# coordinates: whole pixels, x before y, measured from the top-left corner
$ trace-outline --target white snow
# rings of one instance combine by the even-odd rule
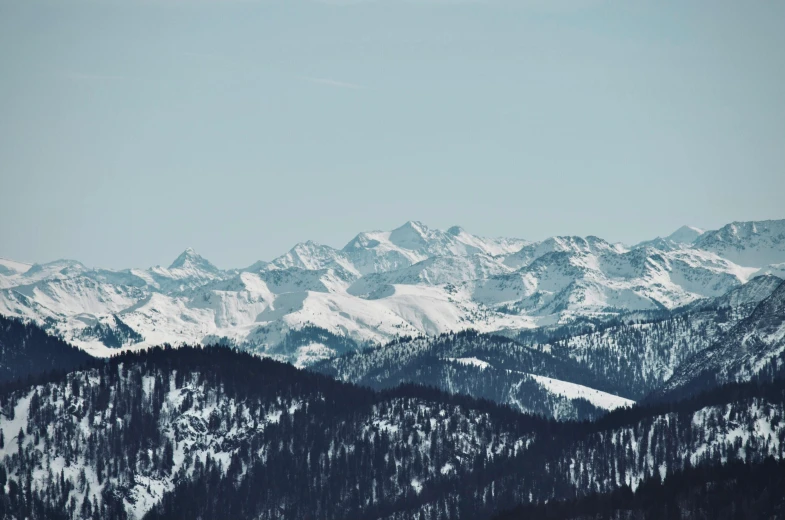
[[[28,271],[33,265],[0,257],[0,274],[22,274]]]
[[[486,362],[475,357],[470,357],[468,358],[444,358],[450,361],[456,362],[463,365],[479,367],[481,369],[485,369],[491,366],[490,363]]]
[[[706,231],[704,230],[693,226],[685,225],[675,231],[667,237],[667,239],[677,243],[688,244],[693,242]]]
[[[617,396],[588,387],[535,374],[528,374],[541,385],[549,391],[555,394],[571,399],[585,399],[595,406],[608,410],[612,410],[622,407],[629,407],[635,404],[634,401]]]
[[[584,316],[611,316],[622,310],[648,310],[677,307],[702,298],[718,297],[763,272],[785,273],[784,221],[738,223],[701,234],[694,243],[658,249],[655,242],[629,250],[596,237],[553,237],[533,244],[519,239],[489,239],[475,236],[456,226],[444,232],[413,221],[391,231],[361,232],[341,250],[307,241],[269,263],[259,262],[244,270],[221,270],[188,248],[169,266],[116,271],[90,268],[69,259],[33,266],[5,260],[0,261],[0,314],[53,324],[50,330],[99,357],[116,353],[90,332],[96,323],[116,324],[115,316],[144,338],[138,342],[129,341],[121,349],[137,349],[166,342],[170,344],[228,342],[263,354],[282,341],[290,331],[311,325],[362,343],[382,343],[403,335],[435,334],[472,328],[482,332],[527,328],[564,322]],[[324,348],[308,346],[286,357],[301,366],[330,354]],[[700,230],[682,228],[671,241]],[[744,256],[733,253],[743,246]]]
[[[309,345],[298,347],[294,356],[294,365],[298,368],[303,368],[317,361],[330,358],[336,355],[336,351],[324,345],[319,343],[313,343]]]

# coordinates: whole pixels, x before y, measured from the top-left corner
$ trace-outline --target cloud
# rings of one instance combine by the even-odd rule
[[[336,88],[353,89],[362,89],[366,88],[362,85],[325,78],[304,77],[303,80],[309,82],[328,86]]]

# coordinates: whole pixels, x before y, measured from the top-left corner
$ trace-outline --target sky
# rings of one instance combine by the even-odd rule
[[[592,235],[629,243],[668,234],[683,224],[715,229],[731,221],[785,218],[785,2],[537,0],[0,0],[0,256],[30,263],[71,257],[88,265],[115,268],[167,265],[186,247],[192,247],[221,268],[240,267],[283,254],[296,243],[310,239],[340,248],[361,230],[392,229],[411,219],[442,229],[458,224],[474,234],[539,240],[554,235]]]

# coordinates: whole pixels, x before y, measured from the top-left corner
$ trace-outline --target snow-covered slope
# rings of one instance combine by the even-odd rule
[[[509,273],[513,270],[506,266],[496,258],[483,254],[474,254],[467,256],[444,256],[432,257],[405,268],[399,269],[394,271],[370,274],[359,279],[347,289],[350,294],[372,298],[392,285],[455,285],[465,282]]]
[[[442,232],[414,221],[392,230],[360,233],[341,249],[306,241],[270,262],[259,261],[244,269],[221,270],[189,248],[168,266],[114,271],[88,267],[71,259],[29,266],[4,260],[0,264],[0,313],[28,319],[97,355],[107,355],[117,348],[134,348],[161,343],[223,342],[296,360],[296,348],[286,339],[295,332],[311,326],[332,337],[344,337],[359,345],[384,342],[401,335],[434,334],[471,328],[486,332],[563,323],[582,318],[605,319],[627,312],[674,308],[727,293],[760,273],[785,274],[785,221],[737,223],[698,235],[699,230],[684,227],[670,236],[628,249],[596,237],[554,237],[534,244],[518,239],[477,237],[456,226]],[[324,356],[336,349],[324,344]]]
[[[779,264],[785,262],[785,220],[770,220],[753,222],[734,222],[725,226],[718,230],[706,232],[694,241],[695,247],[713,252],[739,265],[760,268],[772,264]]]
[[[541,242],[529,244],[505,258],[504,263],[512,268],[519,268],[528,265],[537,259],[549,253],[562,252],[593,255],[597,256],[612,252],[617,253],[625,252],[621,245],[610,243],[600,238],[593,236],[585,237],[564,236],[549,238]]]
[[[532,374],[531,377],[548,391],[571,400],[578,399],[584,399],[596,407],[608,410],[612,410],[622,407],[631,407],[636,402],[621,397],[584,386],[543,376],[536,375]]]
[[[32,265],[3,258],[0,258],[0,275],[11,276],[24,273],[29,270],[32,266]]]
[[[515,272],[475,281],[469,283],[474,299],[489,306],[517,314],[522,313],[537,316],[567,316],[664,308],[671,309],[701,298],[718,296],[745,282],[757,270],[742,268],[712,253],[691,249],[663,251],[649,247],[625,251],[620,251],[606,243],[599,254],[581,250],[551,251],[539,256]]]
[[[662,250],[669,250],[687,247],[693,243],[696,239],[705,233],[705,230],[692,226],[684,225],[666,237],[658,237],[654,239],[644,241],[636,245],[635,248],[652,247]]]
[[[348,256],[359,272],[366,274],[400,269],[434,256],[463,256],[475,254],[498,255],[511,253],[520,249],[527,242],[517,239],[489,239],[473,235],[456,226],[446,231],[430,228],[420,222],[410,221],[391,231],[376,231],[360,233],[343,248],[342,252]]]
[[[299,267],[305,269],[321,269],[329,267],[340,267],[358,276],[391,271],[407,267],[432,257],[443,256],[464,256],[478,254],[494,256],[512,253],[518,250],[526,244],[524,240],[503,238],[491,239],[473,235],[456,226],[446,231],[430,228],[420,222],[410,221],[391,231],[372,231],[360,233],[340,250],[310,241],[298,244],[287,253],[273,260],[272,264],[280,268]]]
[[[684,225],[665,238],[677,243],[688,244],[692,243],[700,236],[705,233],[705,230],[692,226]]]

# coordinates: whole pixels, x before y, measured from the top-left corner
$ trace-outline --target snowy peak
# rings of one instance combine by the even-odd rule
[[[263,260],[258,260],[260,261],[255,262],[249,266],[241,270],[243,272],[256,272],[266,268],[270,263]]]
[[[561,237],[555,237],[548,239],[544,242],[553,251],[576,252],[591,254],[600,254],[610,251],[620,252],[616,250],[619,247],[611,244],[605,240],[595,236],[591,235],[586,237],[577,237],[573,236]]]
[[[666,237],[666,239],[679,244],[690,244],[696,240],[700,236],[705,233],[705,230],[692,226],[684,225]]]
[[[298,244],[285,254],[277,258],[271,262],[271,267],[282,268],[287,268],[294,267],[303,269],[316,270],[332,267],[340,267],[350,272],[356,272],[346,254],[329,246],[323,245],[309,240]]]
[[[493,256],[508,254],[518,250],[526,244],[524,240],[503,238],[495,239],[485,238],[470,234],[458,226],[454,226],[445,231],[431,228],[418,221],[410,221],[391,231],[372,231],[360,233],[345,246],[342,251],[361,274],[384,272],[408,267],[413,264],[436,256],[466,256],[476,254],[485,254]]]
[[[217,272],[220,270],[200,255],[196,253],[194,249],[189,247],[175,259],[169,267],[170,270],[179,269],[190,269],[211,272]]]
[[[412,250],[420,250],[427,246],[428,239],[431,233],[427,226],[420,222],[416,221],[409,221],[397,228],[390,233],[389,239],[391,243],[401,248]]]
[[[785,262],[785,220],[768,220],[766,221],[734,222],[714,231],[708,231],[695,240],[694,246],[701,249],[711,251],[740,265],[750,267],[763,267],[770,264],[776,264]]]
[[[65,259],[62,259],[42,264],[35,263],[20,276],[25,282],[29,283],[48,278],[61,277],[65,277],[77,275],[87,270],[85,266],[78,261]]]
[[[359,234],[342,250],[307,240],[269,263],[259,262],[244,270],[220,270],[189,247],[168,267],[116,271],[87,268],[77,262],[66,261],[16,268],[4,261],[0,270],[0,313],[48,324],[62,337],[92,351],[108,352],[106,342],[85,330],[115,314],[148,345],[164,343],[227,342],[259,352],[273,352],[289,333],[311,325],[360,344],[385,341],[402,334],[435,333],[472,328],[485,332],[516,329],[589,319],[603,319],[629,312],[669,309],[720,296],[765,272],[785,277],[785,264],[765,260],[785,260],[785,221],[737,223],[698,236],[694,244],[678,244],[672,239],[687,240],[700,230],[685,227],[670,236],[630,249],[594,236],[558,236],[534,243],[508,238],[483,238],[456,226],[442,230],[412,220],[391,231],[370,231]],[[773,289],[774,280],[759,280],[727,299],[731,308],[742,303],[748,309]],[[750,267],[749,256],[764,267]]]
[[[355,253],[360,250],[376,249],[385,250],[394,250],[405,253],[410,256],[414,254],[427,257],[449,254],[460,255],[467,255],[481,253],[492,255],[507,254],[515,252],[528,243],[524,240],[511,238],[484,238],[467,232],[459,226],[452,226],[447,231],[431,228],[419,221],[410,221],[391,231],[372,231],[360,233],[342,249],[347,253]]]
[[[349,253],[353,251],[375,247],[381,243],[372,236],[376,233],[363,232],[358,235],[348,243],[344,247],[342,251]]]
[[[6,259],[0,257],[0,275],[10,276],[11,275],[22,274],[28,271],[32,266],[24,263]]]
[[[595,236],[580,237],[576,236],[556,236],[545,240],[527,245],[507,257],[503,262],[511,268],[519,268],[527,266],[539,258],[552,253],[571,253],[601,255],[608,253],[624,253],[624,248],[619,245],[615,245]]]

